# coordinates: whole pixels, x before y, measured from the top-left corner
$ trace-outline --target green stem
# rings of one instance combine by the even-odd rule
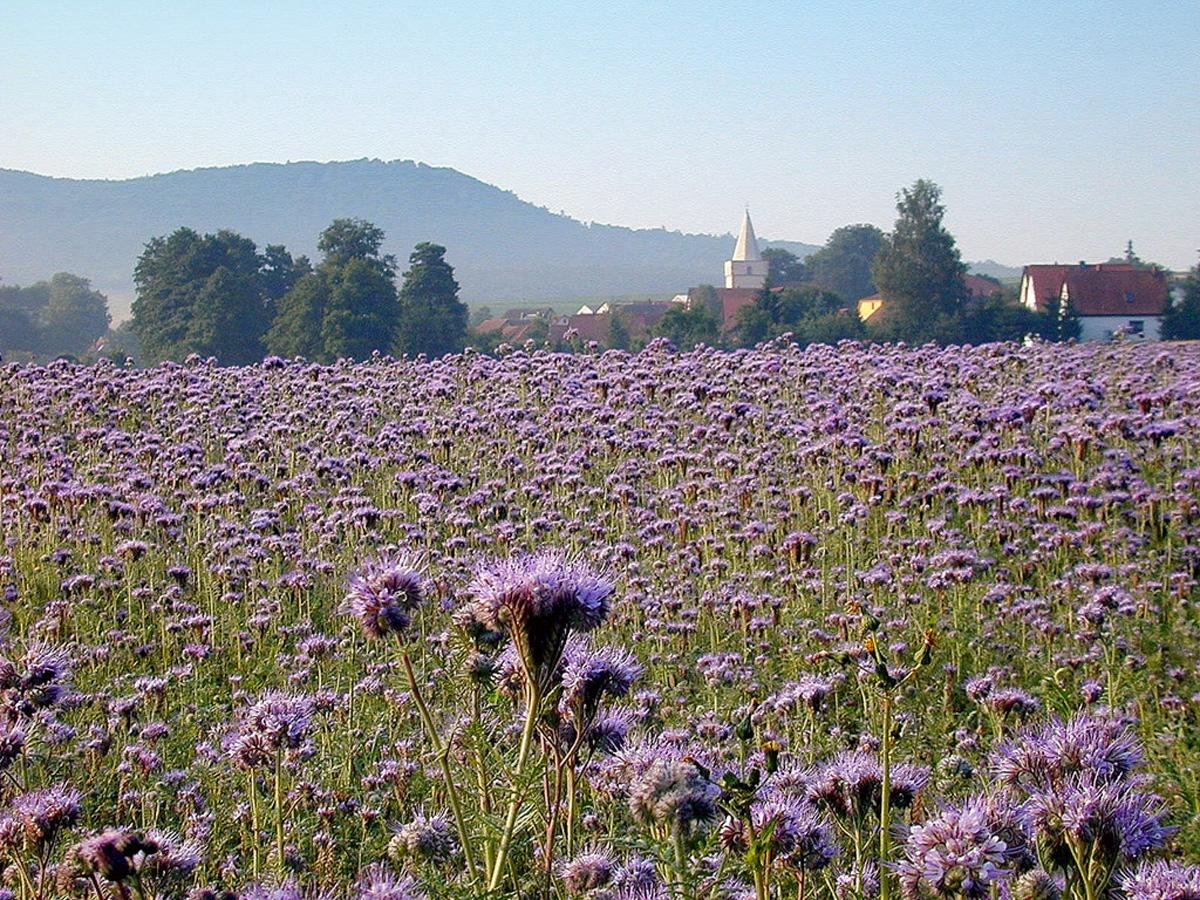
[[[889,900],[891,881],[887,866],[890,860],[891,850],[891,834],[890,827],[891,805],[890,800],[891,766],[892,699],[891,692],[886,692],[883,698],[883,728],[881,754],[882,758],[882,773],[880,819],[880,833],[879,900]]]
[[[686,900],[687,892],[687,862],[683,839],[682,827],[677,821],[672,827],[672,844],[678,889],[677,896],[682,900]]]
[[[541,694],[537,684],[530,683],[528,690],[526,717],[522,734],[514,776],[514,793],[509,805],[493,869],[488,885],[488,890],[495,890],[500,882],[522,802],[522,790],[520,783],[530,752],[535,728],[541,705]]]
[[[283,752],[279,751],[276,755],[274,778],[274,796],[276,831],[277,870],[281,879],[284,871],[284,831],[283,808],[282,771]]]
[[[259,823],[257,793],[257,788],[254,775],[252,770],[248,770],[247,775],[251,814],[252,833],[251,837],[252,859],[252,874],[257,882],[260,873],[259,854]]]
[[[414,701],[417,707],[429,740],[433,746],[439,762],[464,855],[466,869],[469,877],[474,881],[476,865],[473,848],[470,840],[456,787],[448,764],[448,748],[443,745],[421,691],[407,650],[403,650],[401,656]]]

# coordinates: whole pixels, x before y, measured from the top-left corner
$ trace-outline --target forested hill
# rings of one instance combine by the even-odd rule
[[[186,225],[203,232],[230,227],[260,244],[281,243],[294,253],[314,254],[317,236],[335,217],[360,217],[379,225],[388,234],[385,248],[404,262],[415,244],[426,239],[445,245],[461,285],[463,299],[476,302],[512,298],[591,297],[639,292],[680,291],[702,282],[718,283],[734,242],[732,235],[714,236],[589,224],[549,211],[454,170],[405,161],[363,160],[325,163],[257,164],[183,171],[119,181],[60,179],[0,169],[0,281],[26,284],[64,269],[91,278],[95,287],[111,294],[114,317],[124,317],[132,291],[132,270],[146,240]],[[815,246],[778,242],[802,257]],[[731,207],[731,222],[738,222],[741,210]]]

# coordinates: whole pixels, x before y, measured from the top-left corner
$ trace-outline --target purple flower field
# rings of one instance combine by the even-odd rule
[[[1200,345],[766,346],[753,351],[676,353],[655,343],[638,355],[525,353],[325,366],[271,359],[256,367],[0,366],[0,898],[340,898],[541,897],[625,900],[984,898],[991,900],[1180,900],[1200,895],[1200,452]]]

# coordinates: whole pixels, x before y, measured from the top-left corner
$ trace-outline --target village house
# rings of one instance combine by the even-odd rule
[[[1166,272],[1157,268],[1140,268],[1130,263],[1088,264],[1082,261],[1077,265],[1029,265],[1024,268],[1020,291],[1020,301],[1029,308],[1043,312],[1057,303],[1064,307],[1068,304],[1080,320],[1080,341],[1109,341],[1117,334],[1147,340],[1160,340],[1162,319],[1171,297]]]
[[[560,344],[569,337],[585,344],[593,341],[606,345],[611,334],[613,315],[618,317],[632,341],[646,340],[650,337],[653,329],[674,303],[670,300],[652,300],[640,302],[620,303],[605,303],[594,310],[585,304],[575,315],[557,317],[550,323],[549,340],[554,344]]]

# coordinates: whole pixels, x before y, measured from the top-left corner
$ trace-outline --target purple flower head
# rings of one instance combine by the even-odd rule
[[[140,847],[140,836],[128,829],[110,829],[82,840],[73,852],[88,870],[97,873],[110,882],[119,883],[124,881],[129,877],[133,870],[130,858],[135,850]]]
[[[1059,879],[1042,869],[1038,868],[1026,872],[1011,881],[1009,893],[1013,900],[1060,900],[1062,893],[1062,886]]]
[[[71,657],[63,647],[35,645],[26,650],[24,658],[18,662],[0,658],[0,703],[10,721],[33,717],[40,711],[57,706],[63,699],[69,687],[72,668]]]
[[[1006,845],[990,829],[987,802],[982,798],[971,798],[958,807],[948,807],[924,823],[912,826],[904,850],[906,859],[897,866],[904,895],[911,900],[930,898],[979,898],[987,895],[992,884],[1006,878]]]
[[[560,707],[565,711],[574,709],[579,712],[583,721],[591,719],[603,696],[624,697],[642,669],[631,652],[623,648],[608,646],[594,649],[582,643],[570,642],[564,656]]]
[[[852,751],[839,754],[810,770],[805,779],[809,798],[820,807],[846,818],[859,819],[871,812],[877,812],[881,804],[882,782],[882,768],[876,756],[864,751]],[[896,763],[891,772],[891,803],[897,808],[906,808],[912,804],[929,779],[927,768],[907,763]]]
[[[432,816],[417,815],[410,822],[396,827],[394,836],[389,844],[388,853],[393,860],[399,861],[407,857],[428,861],[437,864],[450,862],[459,853],[459,842],[455,828],[443,813]]]
[[[790,868],[806,871],[817,871],[827,866],[838,852],[828,820],[809,802],[793,797],[776,793],[771,796],[757,800],[750,811],[750,823],[755,833],[763,833],[767,828],[771,828],[771,852],[773,857]],[[721,842],[729,849],[744,852],[748,847],[749,834],[743,822],[730,818],[721,827]]]
[[[1040,701],[1025,691],[1018,688],[1000,688],[990,692],[984,701],[988,707],[1002,714],[1011,713],[1022,719],[1040,710]]]
[[[615,866],[612,858],[602,852],[591,851],[585,852],[562,864],[560,870],[560,877],[569,894],[584,895],[609,885],[614,876]]]
[[[203,856],[200,846],[194,841],[185,839],[172,832],[152,828],[139,838],[140,846],[135,848],[132,857],[135,870],[141,874],[151,874],[158,878],[180,880],[188,878],[201,863]]]
[[[402,555],[383,558],[365,563],[350,579],[347,593],[342,603],[342,612],[357,618],[365,635],[371,638],[381,638],[390,634],[403,635],[410,624],[413,612],[422,602],[425,591],[425,580],[419,562],[410,556]]]
[[[1126,777],[1143,763],[1142,750],[1136,737],[1125,723],[1113,717],[1083,714],[1065,722],[1056,719],[1046,724],[1025,729],[1015,740],[1006,742],[991,753],[992,770],[1003,783],[1028,789],[1061,783],[1074,773],[1089,772],[1099,779],[1118,780]]]
[[[1148,851],[1162,846],[1173,830],[1162,822],[1166,812],[1158,796],[1138,789],[1137,783],[1105,780],[1097,775],[1075,774],[1059,785],[1049,786],[1033,793],[1025,809],[1030,828],[1053,859],[1067,866],[1071,860],[1069,848],[1072,843],[1088,848],[1089,857],[1104,861],[1110,866],[1136,859]]]
[[[567,639],[572,631],[585,632],[597,627],[607,616],[614,586],[608,578],[557,551],[545,551],[528,556],[491,562],[478,569],[469,588],[471,613],[475,619],[490,628],[508,633],[516,645],[523,668],[545,688],[556,670]]]
[[[18,825],[21,833],[28,843],[43,846],[51,845],[61,831],[75,824],[80,814],[81,793],[65,784],[57,784],[50,787],[36,790],[19,795],[12,800],[9,815],[10,820]]]
[[[294,877],[288,877],[279,884],[271,885],[258,884],[245,887],[240,896],[240,900],[333,900],[333,893],[317,886],[303,889]]]
[[[1119,882],[1123,895],[1128,900],[1200,900],[1200,866],[1165,860],[1144,863],[1120,876]]]
[[[716,801],[719,793],[716,787],[703,778],[694,764],[683,757],[667,753],[654,759],[636,775],[629,789],[629,807],[635,819],[645,825],[678,825],[686,831],[694,830],[714,818],[717,812]]]
[[[664,886],[654,862],[646,857],[635,856],[628,859],[615,874],[613,878],[613,887],[630,892],[641,890],[647,892],[662,889]]]
[[[312,698],[275,691],[266,693],[245,712],[229,744],[229,753],[236,763],[246,768],[256,768],[274,760],[278,752],[299,750],[310,735],[313,725],[314,703]]]
[[[382,863],[374,863],[363,869],[355,880],[353,896],[360,900],[426,900],[426,895],[410,875],[398,875]]]

